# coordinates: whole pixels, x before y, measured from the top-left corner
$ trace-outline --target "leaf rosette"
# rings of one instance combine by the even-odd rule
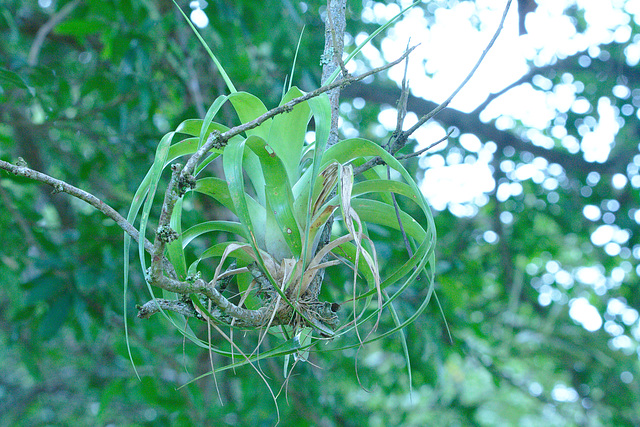
[[[296,360],[305,360],[311,347],[320,340],[333,339],[354,331],[358,338],[358,345],[386,337],[414,321],[425,309],[433,291],[435,231],[432,215],[415,180],[392,154],[375,142],[359,138],[346,139],[327,146],[332,114],[327,94],[309,97],[293,86],[282,97],[279,110],[268,110],[258,97],[237,91],[213,54],[209,50],[231,93],[215,99],[203,119],[188,119],[161,139],[152,165],[135,194],[127,219],[132,223],[140,215],[140,230],[144,234],[156,200],[156,193],[165,169],[173,170],[163,201],[149,268],[142,238],[139,247],[139,257],[152,298],[149,314],[160,311],[186,337],[201,346],[231,357],[238,350],[245,358],[223,369],[266,357],[295,355]],[[227,337],[220,327],[262,330],[256,350],[268,332],[284,338],[279,345],[266,352],[246,354],[227,336],[228,347],[212,348],[210,341],[199,339],[181,316],[193,317],[206,322]],[[384,277],[376,252],[376,242],[370,237],[370,227],[404,235],[410,247],[405,258],[385,262]],[[195,206],[199,197],[211,198],[235,219],[192,222],[183,218],[185,206]],[[401,320],[392,303],[413,286],[424,299],[408,317]],[[239,123],[232,130],[214,120],[224,103],[232,105]],[[325,272],[334,269],[350,269],[351,281],[340,286],[326,283]],[[394,323],[384,331],[377,330],[382,315],[388,311]],[[380,164],[354,175],[354,170],[376,158]],[[415,205],[405,213],[395,199],[403,198],[403,205]],[[371,326],[365,337],[360,336],[359,328],[367,323]],[[225,236],[224,242],[212,243],[211,237],[219,234]],[[125,249],[128,253],[129,240],[125,236]],[[187,159],[184,167],[176,161]],[[216,161],[222,167],[212,168]],[[155,294],[160,287],[163,296]]]

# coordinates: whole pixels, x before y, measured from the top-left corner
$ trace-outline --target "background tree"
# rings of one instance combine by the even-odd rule
[[[603,24],[590,5],[567,3],[561,22],[575,40],[605,26],[603,36],[571,52],[553,52],[540,48],[528,63],[529,71],[516,81],[507,82],[470,112],[447,109],[436,118],[444,129],[456,128],[445,148],[410,164],[416,174],[423,174],[426,193],[445,184],[438,172],[458,173],[463,165],[489,165],[492,187],[470,201],[433,199],[439,236],[437,289],[452,336],[452,344],[436,305],[406,331],[413,372],[411,397],[399,340],[389,339],[361,350],[356,379],[353,352],[321,353],[310,360],[321,368],[301,364],[287,384],[288,404],[281,404],[282,424],[300,425],[300,416],[313,425],[386,425],[471,424],[640,425],[638,346],[639,175],[638,130],[638,12],[634,1],[613,3],[616,18]],[[217,376],[224,406],[217,405],[214,380],[209,377],[177,390],[178,386],[209,369],[208,353],[184,344],[181,336],[160,322],[129,319],[134,356],[143,378],[137,381],[128,362],[122,328],[121,230],[113,222],[77,201],[3,172],[0,176],[2,247],[1,255],[0,418],[5,425],[45,423],[204,423],[214,418],[230,425],[275,422],[273,404],[265,391],[256,391],[254,374],[247,369]],[[0,158],[13,163],[22,156],[29,166],[86,190],[124,210],[153,158],[159,136],[187,118],[202,117],[208,104],[224,90],[224,83],[172,3],[49,1],[3,3],[0,25],[1,90]],[[210,23],[201,31],[238,86],[277,106],[303,23],[305,27],[293,81],[306,91],[320,86],[324,3],[213,2],[203,9]],[[385,141],[384,112],[396,104],[400,91],[392,73],[342,90],[342,134]],[[350,51],[360,33],[371,33],[388,13],[401,8],[393,2],[348,2],[346,50]],[[421,3],[425,26],[434,30],[447,10],[470,13],[475,30],[483,29],[484,2]],[[537,97],[553,101],[553,115],[535,124],[512,105],[532,104]],[[379,256],[390,261],[405,248],[400,235],[379,235]],[[396,32],[392,27],[356,65],[366,70]],[[148,299],[141,274],[131,271],[130,306]],[[407,108],[419,117],[436,106],[428,97],[410,95]],[[268,360],[261,367],[275,379],[282,379],[282,367]],[[219,219],[213,204],[191,214]],[[541,5],[529,18],[533,35],[537,18],[550,12]],[[516,19],[501,37],[517,37]],[[408,302],[399,308],[402,315],[416,309]],[[421,86],[413,79],[410,83],[416,93]],[[568,103],[556,103],[568,91]],[[327,278],[340,284],[346,277]]]

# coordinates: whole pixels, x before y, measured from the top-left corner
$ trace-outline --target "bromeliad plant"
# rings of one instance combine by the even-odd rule
[[[266,107],[254,96],[244,92],[219,97],[212,105],[204,120],[187,120],[163,138],[158,146],[155,161],[134,197],[129,220],[133,221],[142,206],[141,229],[145,230],[162,172],[170,166],[172,173],[162,206],[153,247],[150,268],[146,267],[145,248],[140,243],[140,260],[154,299],[140,308],[139,316],[144,318],[160,310],[190,339],[205,345],[166,311],[171,311],[219,325],[243,328],[278,329],[287,337],[295,338],[282,353],[294,352],[318,339],[337,337],[386,309],[422,274],[432,284],[435,234],[429,209],[414,179],[395,158],[376,143],[363,139],[347,139],[327,148],[330,120],[330,105],[325,94],[299,102],[305,95],[294,86],[285,95],[280,106],[286,112],[263,120],[255,127],[256,120],[268,114]],[[414,243],[415,252],[407,260],[396,260],[393,273],[381,279],[374,243],[368,236],[368,223],[399,230],[401,225]],[[211,197],[235,215],[238,221],[213,221],[195,224],[185,229],[181,220],[184,199],[192,195]],[[351,268],[353,272],[353,291],[332,302],[319,300],[326,268]],[[186,251],[190,244],[207,233],[225,233],[235,235],[236,239],[212,245],[188,265]],[[231,102],[242,124],[231,130],[212,120],[224,102]],[[414,202],[423,211],[422,221],[401,211],[397,216],[391,194],[401,195]],[[377,157],[396,171],[403,181],[388,179],[385,166],[372,167],[355,178],[353,169]],[[223,162],[224,178],[209,175],[207,166],[215,160]],[[212,278],[201,277],[199,265],[211,261],[217,264]],[[232,279],[240,294],[236,304],[223,295]],[[337,312],[342,302],[352,310],[341,327]],[[305,136],[312,117],[315,125],[315,141],[305,145]],[[408,321],[398,324],[394,330],[402,328],[420,314],[429,297]],[[155,296],[152,285],[165,291],[162,299]],[[184,156],[191,156],[184,166],[174,162]],[[331,294],[338,296],[343,289],[333,289]]]
[[[140,231],[145,234],[163,171],[172,170],[162,203],[152,248],[139,238],[139,257],[152,299],[138,308],[141,319],[160,312],[186,337],[201,346],[224,355],[244,354],[241,364],[265,357],[293,354],[297,360],[304,357],[316,341],[336,338],[355,329],[360,345],[400,330],[420,315],[430,299],[433,283],[435,232],[430,210],[414,179],[393,155],[394,151],[366,139],[347,139],[328,146],[332,110],[325,91],[363,78],[380,70],[334,82],[337,72],[324,87],[307,94],[291,86],[276,109],[268,110],[257,97],[237,90],[214,55],[208,51],[227,84],[230,94],[216,98],[203,119],[186,120],[160,140],[153,163],[136,193],[127,219],[132,224],[140,214]],[[381,277],[374,241],[369,236],[369,225],[403,231],[412,246],[405,260],[394,260],[391,272]],[[210,197],[232,213],[236,220],[183,224],[182,216],[185,198]],[[267,332],[284,337],[281,345],[267,352],[245,355],[220,327],[264,330],[257,346]],[[408,319],[399,320],[392,303],[411,287],[429,288],[421,305]],[[212,349],[210,342],[198,338],[179,315],[205,321],[227,338],[230,347]],[[323,288],[326,269],[352,269],[352,287]],[[231,103],[240,123],[231,129],[213,120],[225,103]],[[194,258],[192,247],[213,232],[235,237],[200,251]],[[401,196],[415,204],[422,213],[416,218],[399,209],[394,197]],[[395,327],[372,336],[383,312],[390,311]],[[212,175],[211,162],[221,162],[225,177]],[[369,333],[362,338],[357,327],[367,322],[374,323]],[[308,144],[305,137],[313,119],[315,139]],[[389,168],[394,170],[398,179],[390,179]],[[125,253],[128,253],[129,237],[125,235]],[[384,69],[403,60],[410,51]],[[332,297],[332,301],[321,300],[324,294]],[[203,277],[206,270],[213,272],[211,277]],[[162,297],[156,295],[156,288],[162,289]],[[151,254],[149,267],[145,250]]]

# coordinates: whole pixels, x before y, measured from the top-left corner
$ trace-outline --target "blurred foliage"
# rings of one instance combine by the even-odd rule
[[[554,141],[551,149],[533,145],[526,137],[528,129],[517,121],[509,130],[477,126],[474,133],[491,154],[496,189],[468,216],[454,216],[455,206],[435,213],[439,237],[437,289],[453,342],[436,304],[406,330],[413,375],[411,389],[399,339],[396,335],[366,347],[311,355],[311,363],[299,364],[279,397],[282,425],[559,425],[640,425],[640,370],[638,355],[640,294],[637,261],[640,257],[638,117],[640,77],[631,56],[638,43],[638,18],[627,9],[631,37],[532,68],[524,83],[533,82],[536,89],[548,94],[567,84],[575,85],[590,108],[560,111],[542,132]],[[208,352],[184,343],[181,336],[159,319],[140,321],[128,312],[134,358],[143,380],[136,379],[126,353],[122,321],[122,232],[113,222],[75,200],[28,181],[0,172],[0,425],[118,425],[173,424],[274,425],[276,418],[275,404],[253,370],[245,368],[179,386],[211,369]],[[0,7],[0,159],[13,162],[21,155],[29,166],[89,191],[123,213],[151,161],[159,136],[185,119],[203,116],[207,105],[224,90],[224,83],[171,2],[145,1],[6,1]],[[239,87],[276,106],[290,70],[298,38],[306,25],[293,81],[305,91],[318,86],[324,33],[321,2],[215,0],[204,9],[210,24],[200,31]],[[561,136],[560,128],[579,143],[598,121],[597,105],[603,98],[614,106],[620,128],[610,154],[603,162],[589,162]],[[377,122],[380,102],[345,99],[345,125],[365,138],[382,140]],[[347,32],[353,37],[378,25],[359,17],[378,3],[349,1]],[[376,241],[380,258],[389,264],[404,249],[400,235],[385,232]],[[128,306],[148,300],[141,274],[132,270]],[[569,314],[578,305],[594,308],[589,317],[602,323],[591,332]],[[184,212],[198,221],[218,218],[216,205],[204,203]],[[282,366],[270,360],[260,365],[277,391],[282,384]],[[589,27],[579,6],[565,10],[579,32]],[[397,306],[401,316],[413,311],[425,295],[416,295]],[[538,164],[541,175],[522,179],[516,169]],[[439,2],[421,4],[428,22],[434,22]],[[454,137],[446,150],[463,156],[478,156],[462,148]],[[445,127],[479,119],[474,111],[457,123],[441,121]],[[500,194],[501,185],[522,188],[505,197]],[[335,287],[349,279],[337,275],[326,279]],[[395,89],[395,83],[379,78],[372,84]],[[229,125],[235,119],[231,110],[223,110]],[[407,166],[421,177],[417,160]],[[598,233],[612,234],[608,241],[596,238]]]

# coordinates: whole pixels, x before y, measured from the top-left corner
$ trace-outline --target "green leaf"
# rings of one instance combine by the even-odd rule
[[[259,257],[259,248],[264,246],[264,229],[256,231],[250,211],[247,202],[247,196],[245,192],[243,173],[243,157],[245,145],[245,141],[240,142],[231,142],[224,147],[223,166],[228,185],[229,192],[234,208],[235,212],[244,228],[250,244],[252,246],[257,257]]]
[[[237,92],[230,95],[228,98],[235,110],[241,123],[247,123],[266,113],[267,109],[259,98],[246,92]],[[266,140],[269,135],[272,119],[268,119],[258,127],[245,131],[246,135],[249,136],[254,135],[259,136]]]
[[[135,194],[127,216],[127,220],[130,224],[134,224],[146,194],[147,202],[141,218],[139,231],[140,235],[138,248],[142,271],[146,271],[146,267],[144,243],[146,228],[151,207],[161,173],[166,163],[170,145],[175,132],[170,132],[163,137],[158,146],[153,165],[138,188]],[[127,296],[128,286],[129,264],[129,253],[131,238],[125,231],[123,248],[124,252],[124,275],[123,316],[127,349],[131,361],[137,376],[139,376],[134,364],[129,341],[128,336]]]
[[[297,59],[300,48],[300,46],[304,32],[305,26],[303,25],[298,41],[295,52],[294,56],[290,75],[289,84],[287,90],[291,90],[291,85],[293,81],[293,78],[295,71]]]
[[[241,293],[246,293],[250,287],[254,279],[253,275],[250,273],[237,274],[236,279],[238,288]],[[263,306],[264,302],[257,296],[255,292],[251,292],[246,296],[244,304],[248,309],[252,310],[256,310]]]
[[[399,226],[394,207],[382,202],[368,199],[356,198],[352,200],[352,206],[360,216],[361,220],[381,225],[398,230]],[[400,210],[400,215],[403,226],[408,235],[419,241],[422,241],[430,236],[418,222],[411,216]]]
[[[226,72],[217,58],[213,53],[209,47],[186,15],[179,6],[175,0],[173,2],[180,12],[185,20],[189,25],[192,30],[206,50],[219,72],[226,84],[230,92],[233,93],[237,92],[237,91]]]
[[[357,269],[365,278],[369,291],[360,295],[357,299],[370,296],[375,292],[375,280],[370,268],[368,266],[364,257],[356,257],[358,249],[357,249],[356,245],[351,242],[347,242],[339,246],[339,249],[334,250],[333,252],[343,257],[350,262],[355,265],[356,258],[358,262]]]
[[[223,104],[227,101],[228,97],[226,96],[219,96],[212,104],[208,110],[206,114],[202,124],[200,133],[199,138],[198,149],[202,146],[207,139],[209,134],[213,131],[209,129],[211,126],[213,119]]]
[[[268,138],[266,140],[270,147],[272,147],[278,157],[282,160],[291,184],[296,183],[300,175],[300,163],[304,139],[311,116],[310,115],[311,110],[307,102],[303,102],[293,107],[291,111],[274,117]],[[304,93],[294,86],[283,98],[280,104],[281,105],[295,98],[302,96]]]
[[[301,348],[305,348],[304,352],[299,352],[300,358],[306,361],[308,357],[309,353],[308,346],[312,340],[312,328],[306,327],[300,329],[297,335]]]
[[[342,140],[325,151],[322,161],[324,165],[334,161],[343,164],[360,157],[369,158],[376,156],[380,156],[385,163],[395,170],[400,173],[405,182],[409,185],[412,191],[407,197],[411,197],[414,201],[421,208],[427,219],[429,229],[435,231],[435,226],[431,212],[422,193],[414,179],[398,160],[387,152],[380,146],[371,141],[359,138]]]
[[[203,125],[203,119],[187,119],[179,124],[175,131],[177,133],[181,133],[186,134],[192,136],[199,136]]]
[[[238,92],[228,96],[240,120],[243,124],[251,121],[267,112],[266,108],[260,99],[246,92]],[[261,204],[265,206],[265,198],[264,187],[265,183],[259,160],[253,152],[247,150],[244,153],[244,164],[245,170]],[[266,121],[259,126],[244,132],[248,136],[257,136],[265,139],[268,137],[272,123],[271,119]]]
[[[90,35],[101,33],[108,29],[108,24],[102,20],[94,19],[67,19],[55,25],[53,32],[59,35],[74,36],[79,39],[84,38]]]
[[[57,332],[67,319],[72,304],[73,298],[71,293],[67,292],[62,294],[51,303],[48,310],[42,319],[38,330],[41,336],[45,339],[50,338],[57,333]]]
[[[210,196],[232,212],[235,213],[235,208],[233,201],[229,192],[229,188],[226,181],[216,177],[206,177],[197,180],[194,191]]]
[[[35,96],[36,92],[34,88],[27,84],[27,82],[18,74],[14,72],[1,67],[0,68],[0,85],[4,84],[3,83],[12,85],[28,90],[31,95]]]
[[[311,99],[308,102],[311,109],[315,125],[315,145],[313,161],[312,165],[295,184],[293,189],[294,199],[296,199],[294,210],[302,224],[301,218],[305,218],[303,250],[303,259],[305,263],[313,256],[313,251],[309,251],[310,246],[312,245],[314,236],[310,236],[311,230],[311,223],[313,219],[309,211],[313,204],[313,190],[315,186],[318,175],[321,169],[322,157],[325,151],[330,131],[331,119],[331,108],[328,96],[325,93],[319,96]]]
[[[185,231],[182,235],[183,246],[185,247],[194,239],[204,234],[214,232],[223,232],[232,233],[243,237],[244,229],[240,223],[228,221],[210,221],[208,222],[200,223],[191,227]]]
[[[265,190],[267,201],[266,215],[267,213],[266,250],[279,261],[288,255],[275,243],[283,239],[291,253],[299,258],[301,254],[301,238],[300,231],[293,212],[293,196],[283,163],[279,157],[269,145],[261,137],[254,136],[247,138],[246,144],[260,159],[266,185]],[[270,218],[275,220],[275,224],[270,224]]]
[[[224,242],[215,244],[207,248],[200,256],[196,263],[208,258],[217,257],[221,257],[226,249],[231,244],[236,244],[241,245],[246,243],[242,242],[229,240]],[[234,257],[246,263],[252,262],[254,260],[246,252],[240,249],[235,250],[230,252],[230,254],[234,254]]]
[[[146,266],[144,242],[144,238],[150,213],[161,175],[166,164],[171,142],[175,133],[171,132],[163,137],[158,145],[154,162],[150,170],[150,179],[146,195],[146,200],[143,207],[140,222],[140,238],[138,243],[139,255],[142,271],[146,271]],[[129,222],[133,223],[134,218]],[[135,196],[133,201],[136,201]]]

